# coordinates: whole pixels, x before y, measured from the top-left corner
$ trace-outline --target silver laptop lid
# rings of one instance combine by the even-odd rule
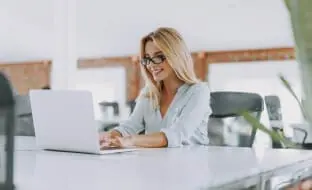
[[[30,90],[30,99],[36,136],[36,143],[39,148],[59,150],[96,153],[99,152],[98,131],[94,117],[94,113],[92,101],[92,96],[91,92],[79,90]]]

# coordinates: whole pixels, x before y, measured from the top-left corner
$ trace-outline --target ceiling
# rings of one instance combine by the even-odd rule
[[[184,1],[178,0],[160,0],[156,1],[140,0],[127,1],[123,0],[76,0],[76,36],[77,52],[79,57],[112,56],[134,54],[138,52],[140,37],[159,26],[172,26],[181,32],[192,51],[209,50],[260,48],[292,46],[293,40],[288,19],[288,15],[282,0],[248,0],[225,0],[221,1],[207,0]],[[0,10],[0,21],[2,25],[0,33],[0,61],[7,61],[37,59],[52,59],[54,50],[54,27],[53,23],[54,13],[54,1],[48,0],[2,0]]]

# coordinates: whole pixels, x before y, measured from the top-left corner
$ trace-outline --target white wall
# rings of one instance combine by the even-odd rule
[[[1,0],[0,13],[0,21],[1,25],[0,36],[0,62],[15,60],[19,61],[30,60],[34,60],[42,58],[51,58],[52,53],[51,49],[53,34],[53,16],[52,1],[46,0],[29,0],[25,1],[21,0]]]
[[[184,1],[178,0],[160,0],[156,1],[140,0],[125,1],[121,0],[77,0],[77,47],[78,55],[86,57],[93,56],[103,56],[133,54],[138,52],[139,38],[159,26],[171,26],[177,28],[184,36],[191,50],[213,50],[259,48],[271,47],[292,46],[293,42],[289,25],[288,16],[282,0],[256,0],[252,1],[240,0],[225,0],[221,1],[209,0]],[[52,58],[53,51],[53,0],[2,0],[0,8],[0,21],[1,25],[0,36],[0,61]]]

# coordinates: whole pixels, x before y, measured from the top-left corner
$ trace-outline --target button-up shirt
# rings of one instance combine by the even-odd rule
[[[137,134],[144,130],[146,134],[156,132],[163,132],[167,139],[168,147],[177,147],[185,145],[195,145],[193,144],[207,145],[209,142],[207,129],[208,125],[208,120],[211,113],[210,100],[210,91],[207,83],[203,82],[193,84],[184,84],[178,88],[177,92],[168,108],[166,113],[163,118],[159,108],[155,108],[153,107],[150,99],[144,95],[146,92],[146,86],[141,92],[136,101],[136,105],[128,120],[119,124],[121,125],[114,129],[118,131],[124,136]]]

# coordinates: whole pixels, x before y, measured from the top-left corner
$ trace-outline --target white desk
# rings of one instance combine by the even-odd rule
[[[306,167],[302,164],[311,164],[312,158],[312,151],[288,150],[268,150],[264,152],[263,156],[257,157],[253,149],[243,148],[209,147],[192,147],[165,149],[145,149],[140,151],[109,155],[93,155],[44,151],[34,150],[34,147],[26,147],[27,143],[34,145],[30,138],[26,140],[23,146],[28,150],[23,151],[20,144],[24,140],[18,139],[16,144],[17,149],[15,157],[15,183],[20,190],[67,190],[71,189],[78,190],[84,190],[88,189],[93,190],[108,189],[112,190],[129,189],[143,190],[174,189],[184,190],[195,189],[209,189],[213,187],[218,187],[224,189],[228,185],[249,183],[256,184],[263,175],[292,167],[292,170],[299,162],[301,167]]]

